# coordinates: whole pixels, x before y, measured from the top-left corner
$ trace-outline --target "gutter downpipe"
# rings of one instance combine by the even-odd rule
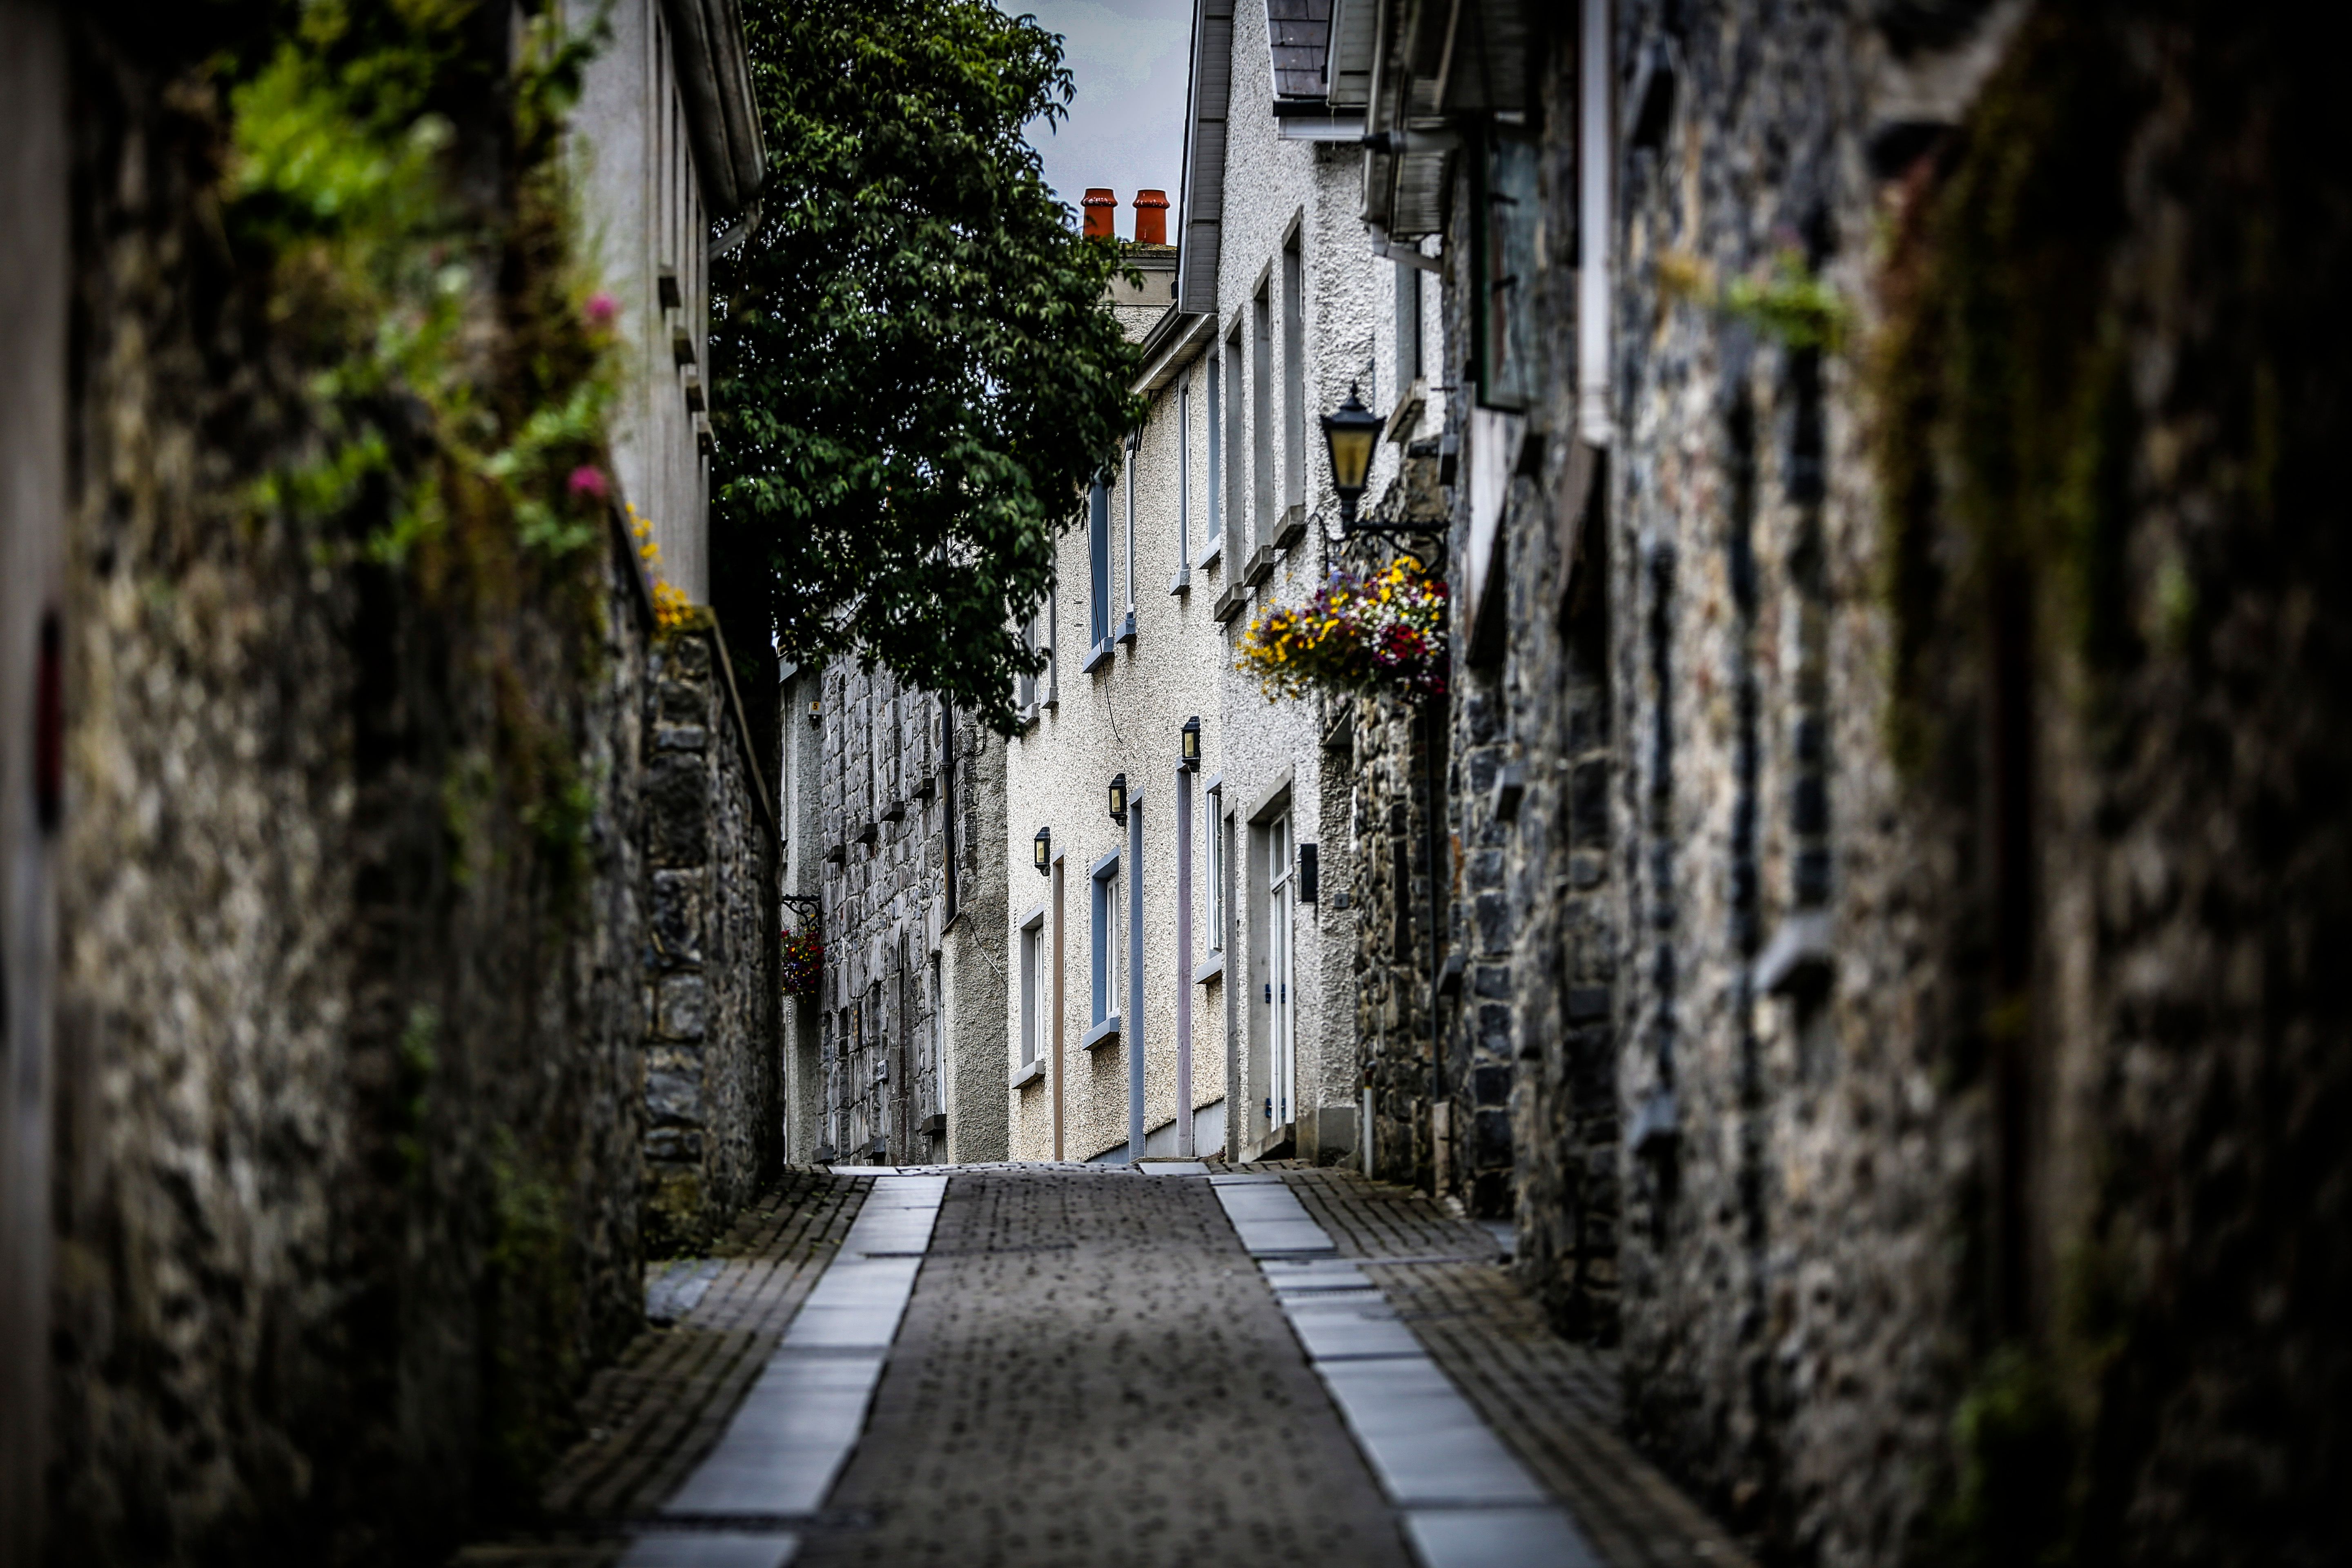
[[[1176,893],[1176,1123],[1178,1157],[1195,1159],[1192,1036],[1192,794],[1190,772],[1180,763],[1175,776]]]
[[[1133,1165],[1143,1157],[1145,1132],[1145,1066],[1142,837],[1143,793],[1132,793],[1128,803],[1128,857],[1127,868],[1129,915],[1127,1017],[1123,1025],[1129,1071],[1129,1164]]]
[[[1065,921],[1066,873],[1064,854],[1055,853],[1051,870],[1053,978],[1051,991],[1052,1042],[1050,1069],[1052,1084],[1052,1124],[1054,1160],[1058,1163],[1065,1160],[1064,1073],[1065,1027]]]

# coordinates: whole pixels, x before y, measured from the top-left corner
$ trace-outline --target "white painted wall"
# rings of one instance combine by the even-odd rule
[[[1322,525],[1338,526],[1318,421],[1359,381],[1366,403],[1385,414],[1397,394],[1395,266],[1373,255],[1359,217],[1360,160],[1340,150],[1282,138],[1273,116],[1265,9],[1237,7],[1217,317],[1152,403],[1134,456],[1137,637],[1093,674],[1086,673],[1089,572],[1084,510],[1059,544],[1057,702],[1007,749],[1008,954],[1017,967],[1022,927],[1049,899],[1050,881],[1032,869],[1033,836],[1045,826],[1067,872],[1064,1024],[1066,1157],[1087,1160],[1127,1142],[1128,1040],[1088,1053],[1088,867],[1127,840],[1105,809],[1108,781],[1121,771],[1142,798],[1147,1149],[1156,1155],[1173,1142],[1176,1008],[1174,787],[1179,729],[1189,715],[1202,719],[1203,761],[1195,788],[1215,782],[1234,830],[1236,860],[1227,973],[1193,989],[1193,1105],[1236,1158],[1259,1152],[1280,1131],[1266,1121],[1268,1005],[1264,856],[1252,857],[1253,813],[1286,784],[1296,841],[1317,844],[1324,868],[1322,900],[1298,912],[1294,939],[1300,1138],[1328,1158],[1350,1146],[1357,1102],[1351,963],[1355,915],[1331,904],[1350,845],[1345,779],[1327,776],[1319,702],[1271,702],[1234,665],[1237,636],[1270,604],[1303,601],[1324,579],[1333,557]],[[1241,442],[1221,439],[1225,465],[1251,462],[1253,424],[1269,420],[1270,515],[1223,510],[1217,544],[1211,545],[1207,380],[1238,324],[1244,355],[1220,402],[1242,390]],[[1219,627],[1210,608],[1258,542],[1271,538],[1296,474],[1314,524],[1228,627]],[[1014,1089],[1010,1143],[1014,1159],[1053,1157],[1051,1068]],[[1301,416],[1294,424],[1283,405],[1288,374],[1282,252],[1295,236],[1300,257]],[[1219,824],[1194,795],[1193,963],[1212,962],[1208,845]],[[1248,374],[1253,298],[1263,281],[1271,294],[1274,407],[1256,407]],[[1116,619],[1126,612],[1127,459],[1122,456],[1111,501]],[[1435,288],[1423,289],[1426,379],[1444,381]],[[1021,1076],[1022,990],[1016,967],[1004,1028],[1007,1072]],[[1169,591],[1178,566],[1180,442],[1192,565],[1187,591]],[[1376,497],[1398,470],[1398,448],[1383,444],[1367,493]],[[1247,502],[1257,488],[1247,466],[1229,490]],[[1224,1107],[1230,1046],[1235,1093]]]
[[[610,40],[586,69],[572,122],[583,172],[578,181],[589,273],[619,305],[619,399],[613,422],[614,468],[622,497],[651,528],[659,553],[656,573],[697,604],[708,602],[708,466],[686,391],[689,370],[675,362],[672,332],[684,329],[693,347],[695,375],[708,381],[708,213],[688,147],[685,114],[658,0],[567,0],[567,23],[585,28],[601,9],[609,17]],[[659,282],[665,270],[675,278],[677,306],[663,305]]]

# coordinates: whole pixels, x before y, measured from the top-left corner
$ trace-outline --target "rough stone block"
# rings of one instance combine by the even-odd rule
[[[1608,1019],[1611,1014],[1612,994],[1609,988],[1595,986],[1575,986],[1569,989],[1567,1000],[1567,1018],[1571,1025],[1579,1025]]]
[[[1482,952],[1497,952],[1507,950],[1510,941],[1511,924],[1508,901],[1501,891],[1488,891],[1476,894],[1474,904],[1477,950]]]
[[[647,1113],[656,1124],[667,1126],[699,1126],[703,1118],[703,1097],[700,1073],[671,1070],[649,1070],[646,1079],[646,1102]]]
[[[675,752],[659,754],[647,769],[646,798],[648,819],[648,860],[656,867],[696,866],[708,861],[709,842],[708,765],[700,755]]]
[[[670,1039],[701,1039],[705,1035],[709,1001],[708,985],[700,973],[686,973],[666,977],[657,984],[656,1034]]]
[[[665,967],[702,963],[701,935],[703,924],[702,892],[704,875],[700,870],[656,870],[650,877],[651,897],[650,925],[656,953]]]
[[[698,1163],[703,1156],[704,1138],[702,1131],[692,1128],[663,1127],[649,1130],[646,1135],[645,1147],[648,1160]]]
[[[1570,786],[1570,842],[1580,847],[1603,847],[1609,843],[1609,764],[1605,760],[1596,759],[1578,763],[1571,772]]]

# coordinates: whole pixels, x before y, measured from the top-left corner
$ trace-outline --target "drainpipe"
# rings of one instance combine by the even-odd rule
[[[1181,763],[1175,773],[1175,824],[1177,864],[1175,937],[1176,944],[1176,1047],[1177,1154],[1188,1160],[1196,1156],[1192,1107],[1192,777]]]
[[[1145,1074],[1143,1011],[1144,989],[1142,834],[1142,793],[1131,794],[1128,806],[1128,864],[1129,915],[1127,1018],[1124,1025],[1129,1069],[1129,1146],[1130,1165],[1142,1158],[1145,1134]]]
[[[1058,1163],[1066,1159],[1064,1105],[1065,989],[1065,902],[1066,875],[1064,856],[1058,852],[1053,858],[1051,873],[1053,976],[1051,989],[1052,1041],[1050,1064],[1054,1160]]]

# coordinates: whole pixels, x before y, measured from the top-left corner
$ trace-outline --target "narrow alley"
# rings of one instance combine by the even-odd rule
[[[1613,1371],[1604,1354],[1559,1339],[1508,1279],[1494,1233],[1411,1194],[1342,1172],[1167,1161],[1126,1167],[1018,1165],[793,1174],[739,1223],[719,1258],[669,1263],[652,1275],[653,1328],[591,1389],[588,1435],[555,1469],[537,1531],[467,1549],[458,1568],[781,1568],[784,1564],[1185,1564],[1229,1553],[1298,1564],[1521,1568],[1744,1563],[1732,1541],[1615,1436]]]
[[[2347,1568],[2352,1549],[2352,990],[2328,978],[2352,941],[2352,201],[2338,48],[2287,8],[2171,0],[0,0],[0,1568]]]

